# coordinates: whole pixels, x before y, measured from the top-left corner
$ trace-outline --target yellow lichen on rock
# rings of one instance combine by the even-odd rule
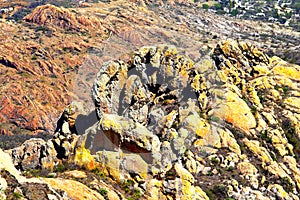
[[[196,63],[194,67],[195,67],[196,71],[198,71],[200,73],[204,73],[208,71],[209,70],[214,70],[215,68],[215,66],[213,60],[211,59],[207,56],[206,56],[202,59],[197,63]]]
[[[297,113],[300,113],[300,98],[298,97],[290,97],[284,100],[284,105],[285,105],[292,110]]]
[[[109,130],[111,129],[117,132],[120,132],[124,127],[122,126],[127,124],[121,124],[119,120],[116,119],[114,115],[106,115],[100,120],[100,124],[104,131],[105,130]]]
[[[83,171],[75,170],[71,170],[73,171],[67,171],[62,174],[72,178],[80,178],[82,179],[87,177],[86,173]]]
[[[178,198],[186,200],[192,200],[195,193],[195,187],[193,186],[194,182],[194,178],[192,174],[180,164],[178,163],[176,163],[174,167],[176,172],[180,178],[176,182],[175,187],[177,190],[178,191],[181,193],[176,195],[177,197]]]
[[[44,178],[41,180],[44,180],[48,185],[57,190],[60,190],[66,192],[69,197],[75,200],[105,200],[105,199],[102,195],[95,191],[89,188],[83,184],[79,182],[72,180],[60,179],[48,178]]]
[[[270,71],[268,66],[264,64],[265,65],[257,65],[252,68],[256,69],[254,70],[257,71],[259,75],[267,75],[271,73],[271,71]]]
[[[255,166],[248,162],[240,162],[237,166],[237,167],[243,175],[244,176],[248,175],[249,176],[255,176],[253,175],[257,174],[258,170],[255,167]]]
[[[276,74],[284,76],[290,79],[299,80],[300,78],[300,67],[296,65],[289,64],[286,62],[281,60],[281,61],[276,64],[273,68],[272,71]]]
[[[283,177],[281,178],[288,177],[290,176],[284,171],[286,170],[282,169],[281,164],[280,166],[277,162],[273,161],[267,166],[268,171],[278,177]]]
[[[280,199],[290,199],[289,196],[289,195],[284,189],[281,185],[276,184],[272,184],[268,186],[268,189],[274,191]]]
[[[263,147],[261,147],[259,141],[253,140],[249,140],[246,138],[244,138],[243,141],[246,146],[255,154],[260,158],[263,163],[262,163],[264,166],[264,163],[269,163],[273,160],[272,159],[270,155],[267,150]]]
[[[148,189],[149,197],[146,199],[151,200],[156,200],[158,199],[163,200],[167,200],[167,199],[164,194],[163,194],[161,189],[162,185],[163,185],[161,181],[155,179],[151,179],[149,182]]]
[[[98,159],[97,161],[101,164],[103,168],[103,172],[107,175],[113,177],[115,180],[120,181],[121,177],[120,165],[121,159],[120,159],[122,155],[118,152],[104,151],[98,151],[97,153]]]
[[[194,146],[199,147],[203,146],[207,143],[206,142],[204,139],[197,139],[193,144]]]
[[[236,139],[235,139],[233,134],[227,129],[223,130],[225,129],[218,129],[218,133],[220,137],[221,141],[221,146],[224,147],[228,147],[230,150],[239,155],[241,155],[241,152],[240,147],[237,142]]]
[[[192,131],[198,136],[202,138],[204,138],[208,133],[209,135],[210,129],[210,124],[206,122],[207,121],[203,119],[196,115],[190,115],[185,119],[184,124],[186,124],[186,127]]]
[[[195,189],[195,195],[196,193],[197,197],[193,199],[200,200],[209,200],[209,198],[205,192],[198,186],[196,186]]]
[[[91,170],[95,168],[96,166],[94,158],[91,154],[89,150],[84,148],[83,146],[81,147],[76,148],[75,152],[75,156],[74,161],[77,165],[87,168],[89,170]]]

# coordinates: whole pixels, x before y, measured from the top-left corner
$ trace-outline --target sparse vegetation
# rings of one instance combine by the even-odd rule
[[[100,170],[101,169],[97,167],[91,170],[91,172],[95,174],[101,178],[103,178],[101,179],[105,178],[105,174]]]
[[[14,195],[14,198],[18,199],[23,198],[23,195],[17,192],[14,192],[13,197]]]
[[[297,137],[296,130],[293,123],[288,119],[284,119],[282,122],[282,127],[287,138],[289,143],[290,143],[292,146],[293,144],[295,157],[299,162],[300,158],[300,139]]]
[[[34,54],[31,58],[31,60],[37,60],[37,56],[35,55]]]
[[[211,121],[216,122],[220,122],[220,119],[216,116],[210,116],[208,120]]]
[[[53,170],[55,172],[64,172],[66,170],[66,166],[63,164],[59,164],[55,166]]]
[[[209,10],[209,5],[207,4],[202,4],[202,8],[207,10],[208,8]]]
[[[105,197],[107,196],[108,192],[105,188],[100,188],[99,191],[100,194]]]
[[[41,169],[29,169],[23,172],[23,174],[24,176],[29,177],[42,177],[43,176],[42,173]]]
[[[228,197],[227,193],[227,189],[225,185],[221,184],[216,184],[213,188],[205,190],[205,192],[209,198],[210,200],[225,199]]]
[[[123,180],[122,187],[124,189],[125,193],[129,193],[131,190],[134,184],[134,181],[132,180],[125,180],[124,182]]]
[[[285,190],[285,191],[290,192],[292,192],[294,187],[294,185],[293,185],[288,177],[285,177],[281,179],[281,184]]]
[[[267,130],[262,130],[259,135],[259,138],[264,141],[268,143],[272,142],[271,141],[271,139],[268,135],[268,134]]]
[[[141,194],[140,190],[138,188],[134,188],[134,181],[132,180],[126,180],[122,182],[121,185],[122,188],[128,196],[128,198],[126,199],[136,200],[140,199],[142,195]]]
[[[213,165],[217,165],[219,162],[217,158],[216,157],[212,157],[211,160],[210,160]]]

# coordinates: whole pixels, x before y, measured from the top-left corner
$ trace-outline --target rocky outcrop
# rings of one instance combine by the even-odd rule
[[[58,122],[54,136],[51,140],[33,139],[27,141],[21,146],[7,151],[12,157],[11,169],[5,173],[1,183],[6,190],[1,195],[7,195],[9,191],[19,192],[28,198],[32,193],[28,193],[28,180],[20,175],[16,168],[27,173],[32,169],[41,170],[45,173],[58,170],[59,165],[63,164],[87,170],[87,174],[74,171],[50,175],[58,178],[41,178],[37,183],[47,195],[58,195],[53,191],[60,190],[64,191],[64,196],[71,198],[78,196],[82,198],[94,199],[140,196],[150,199],[200,199],[229,198],[240,199],[245,197],[263,199],[287,198],[298,200],[300,187],[299,152],[299,109],[298,78],[299,66],[287,63],[276,57],[269,57],[251,44],[232,40],[227,40],[219,43],[213,51],[211,58],[205,57],[201,62],[195,63],[187,57],[179,54],[176,48],[169,46],[151,46],[139,48],[127,62],[119,61],[112,61],[105,63],[99,72],[92,88],[92,96],[96,110],[88,115],[78,115],[81,105],[73,103],[66,107]],[[117,182],[102,183],[99,177],[108,176],[108,180]],[[64,180],[65,176],[80,179],[81,183],[71,180]],[[119,184],[123,189],[110,188],[108,184]],[[88,181],[92,176],[96,181]],[[14,186],[7,180],[13,180]],[[15,176],[17,180],[8,177]],[[76,192],[72,186],[76,185]]]
[[[227,198],[242,199],[246,197],[251,199],[298,199],[300,187],[299,154],[300,121],[299,90],[299,66],[285,62],[281,58],[268,56],[265,51],[291,55],[298,51],[299,33],[279,26],[224,17],[199,10],[185,1],[171,1],[113,1],[82,8],[61,8],[50,5],[39,6],[20,23],[0,20],[0,51],[0,95],[0,132],[6,134],[33,134],[47,131],[55,136],[51,140],[31,139],[19,147],[7,151],[12,158],[12,164],[6,154],[2,155],[1,187],[0,198],[12,198],[13,193],[18,193],[29,199],[58,199],[75,197],[102,198],[118,199],[142,196],[151,199],[200,199]],[[73,104],[62,110],[72,100],[86,101],[90,98],[85,89],[91,87],[96,112],[88,115],[92,120],[77,115]],[[175,45],[145,46],[134,52],[124,55],[129,50],[141,45],[167,43]],[[29,179],[21,175],[17,170],[28,176],[47,176],[50,178]],[[100,55],[98,59],[86,59],[86,53]],[[89,82],[97,70],[101,67],[94,83]],[[240,38],[239,41],[231,40],[221,41],[227,37]],[[80,172],[60,172],[80,168]],[[55,123],[63,110],[55,131]],[[84,88],[73,88],[74,83]],[[122,55],[119,60],[105,61],[117,58]],[[75,184],[78,189],[68,187]],[[79,78],[74,78],[78,70]]]
[[[292,146],[299,141],[297,110],[299,106],[297,92],[299,85],[297,79],[299,66],[287,63],[275,57],[271,58],[249,43],[228,40],[219,43],[213,52],[212,59],[206,58],[195,64],[188,58],[177,54],[176,48],[168,46],[143,47],[137,51],[130,61],[126,63],[119,61],[112,61],[104,64],[97,76],[92,91],[99,122],[85,137],[95,138],[97,134],[107,139],[114,148],[110,148],[92,139],[85,147],[98,151],[96,159],[106,166],[107,173],[119,179],[131,171],[122,164],[126,160],[136,167],[140,166],[140,175],[148,169],[148,177],[161,177],[156,182],[150,181],[147,186],[138,186],[143,189],[153,187],[145,196],[153,194],[164,196],[157,190],[162,190],[166,197],[193,199],[203,199],[217,196],[239,198],[248,195],[254,198],[264,198],[287,197],[298,200],[299,189],[297,160],[299,154],[297,148]],[[135,164],[123,155],[123,151],[128,151],[139,159],[143,158],[149,167],[145,167]],[[147,129],[148,141],[157,148],[146,145],[143,135]],[[144,153],[152,156],[151,162],[145,158]],[[199,197],[193,196],[196,190]],[[282,187],[276,186],[279,181]],[[132,148],[137,145],[141,148]],[[222,182],[218,181],[221,176]]]
[[[61,163],[87,170],[116,181],[124,190],[113,189],[103,183],[106,190],[95,185],[102,183],[97,178],[97,184],[88,180],[90,175],[79,173],[81,183],[55,178],[40,179],[46,188],[65,191],[65,195],[71,198],[77,191],[91,199],[114,198],[118,196],[143,196],[149,199],[198,199],[229,198],[239,199],[247,196],[254,199],[270,199],[281,198],[298,199],[300,187],[299,152],[299,86],[298,80],[299,66],[287,63],[276,57],[269,57],[251,44],[232,40],[227,40],[219,43],[214,50],[211,57],[204,57],[202,61],[195,63],[187,57],[180,55],[174,46],[152,46],[142,47],[133,54],[132,58],[125,62],[118,60],[105,63],[97,75],[92,90],[92,96],[96,110],[88,115],[78,115],[80,105],[73,103],[66,107],[58,123],[53,139],[46,142],[41,139],[30,139],[21,146],[9,151],[14,165],[9,173],[17,173],[17,179],[28,181],[17,172],[14,166],[22,171],[41,169],[48,172],[55,171]],[[72,176],[76,178],[76,172],[65,172],[59,177]],[[29,195],[21,184],[16,191],[21,190],[24,195]],[[79,189],[75,191],[68,185],[76,185]],[[7,184],[2,180],[4,189]]]
[[[25,21],[36,23],[45,26],[45,25],[54,26],[67,30],[80,31],[89,31],[89,29],[100,29],[104,30],[101,25],[101,21],[99,19],[92,17],[88,18],[84,16],[80,16],[75,14],[68,9],[61,7],[57,7],[53,5],[49,4],[41,6],[40,6],[35,9],[32,13],[28,15],[23,18]]]

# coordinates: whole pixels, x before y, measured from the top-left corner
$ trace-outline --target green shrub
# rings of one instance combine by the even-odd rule
[[[97,175],[101,178],[104,178],[105,176],[105,174],[100,170],[101,169],[97,167],[97,168],[91,170],[91,172]]]
[[[19,199],[23,197],[23,195],[17,192],[14,192],[13,196],[15,197],[13,198]]]
[[[209,10],[209,5],[207,4],[202,4],[202,8],[207,10],[208,8]]]
[[[223,9],[222,8],[222,5],[220,3],[216,3],[214,6],[214,9],[219,10]]]
[[[100,187],[99,192],[102,196],[107,196],[108,192],[105,188],[101,188]]]
[[[259,135],[259,138],[262,139],[262,140],[267,142],[268,143],[272,142],[271,141],[271,139],[268,135],[268,134],[267,130],[262,130]]]
[[[218,117],[214,116],[210,116],[208,120],[211,121],[215,122],[219,122],[220,120]]]
[[[295,186],[291,183],[289,178],[287,177],[285,177],[281,179],[281,184],[285,190],[285,191],[290,192],[292,192],[294,187]]]
[[[55,172],[64,172],[66,170],[66,166],[62,164],[59,164],[55,166],[53,170]]]
[[[217,158],[216,157],[212,157],[211,160],[210,160],[213,165],[217,165],[219,162]]]
[[[287,139],[290,144],[293,145],[294,149],[293,148],[295,156],[296,160],[300,161],[300,141],[298,137],[297,136],[296,130],[293,123],[288,119],[284,119],[282,122],[282,129],[283,129]]]
[[[141,198],[141,193],[139,189],[135,189],[134,193],[132,197],[135,199],[137,199]]]
[[[31,60],[37,60],[37,56],[35,55],[34,54],[31,58]]]
[[[122,182],[122,185],[121,185],[125,192],[125,193],[129,193],[131,190],[134,184],[134,181],[132,180],[126,180]]]

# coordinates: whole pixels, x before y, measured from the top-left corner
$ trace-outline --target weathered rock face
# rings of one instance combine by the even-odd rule
[[[202,122],[203,129],[189,135],[189,131],[192,132],[193,128],[183,129],[187,126],[183,122],[185,118],[178,116],[188,116],[193,111],[191,107],[196,108],[195,103],[197,99],[196,95],[189,83],[192,79],[192,67],[194,63],[186,57],[177,54],[177,50],[173,47],[167,46],[162,46],[156,47],[144,47],[140,49],[129,63],[124,63],[120,61],[108,62],[103,66],[98,74],[93,87],[92,94],[96,107],[98,118],[100,119],[98,132],[102,130],[116,148],[120,147],[123,151],[127,151],[137,153],[141,153],[148,162],[153,162],[153,173],[160,173],[155,168],[157,167],[170,168],[172,162],[177,159],[176,154],[182,155],[185,150],[184,144],[190,145],[197,135],[204,137],[209,130],[209,125]],[[196,120],[200,120],[199,114],[193,115]],[[178,149],[176,152],[172,152],[172,148]],[[161,170],[165,174],[165,168]],[[164,159],[161,153],[166,156]],[[182,137],[177,137],[180,133]],[[95,144],[91,146],[99,146]]]
[[[6,151],[11,155],[14,165],[17,167],[22,171],[32,169],[48,169],[52,170],[54,166],[57,161],[57,153],[51,141],[46,142],[42,139],[37,139],[33,138],[33,139],[28,140],[21,145],[22,146]]]
[[[97,154],[98,159],[107,165],[107,173],[119,179],[127,171],[122,162],[127,159],[121,152],[126,150],[144,159],[148,165],[148,174],[153,178],[159,176],[161,180],[146,182],[153,188],[147,193],[163,196],[158,190],[164,191],[165,197],[171,197],[191,199],[203,199],[216,196],[239,198],[249,195],[253,198],[285,198],[298,199],[299,191],[299,167],[296,163],[299,158],[299,148],[294,145],[299,143],[299,99],[298,88],[299,66],[287,63],[275,57],[270,58],[257,48],[248,43],[229,40],[219,43],[214,50],[211,58],[205,58],[200,62],[195,64],[186,57],[179,55],[174,47],[167,46],[151,47],[143,47],[137,51],[129,62],[113,61],[104,64],[97,76],[92,90],[92,94],[96,107],[99,123],[84,137],[97,138],[106,138],[114,148],[110,148],[91,139],[86,147],[95,150],[100,150]],[[143,157],[143,152],[152,156],[151,162]],[[192,196],[197,190],[200,197]],[[145,139],[146,134],[150,147]],[[281,182],[281,186],[275,185]]]

